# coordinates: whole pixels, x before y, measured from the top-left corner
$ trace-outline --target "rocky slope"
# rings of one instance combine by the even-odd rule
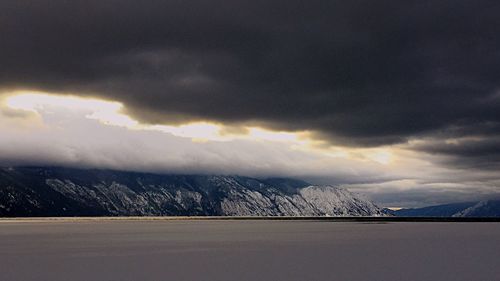
[[[103,170],[85,170],[61,168],[24,168],[0,168],[0,216],[129,216],[166,215],[207,216],[378,216],[383,214],[379,208],[369,201],[344,189],[328,186],[312,186],[304,182],[290,179],[256,179],[247,177],[231,176],[181,175],[163,175]]]

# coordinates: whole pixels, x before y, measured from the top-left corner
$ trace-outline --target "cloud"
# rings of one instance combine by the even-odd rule
[[[441,163],[461,169],[491,170],[494,171],[500,169],[500,135],[495,135],[483,136],[479,136],[456,138],[434,138],[418,142],[410,146],[411,149],[427,153],[433,155],[441,156],[440,161]]]
[[[50,5],[29,1],[10,1],[1,4],[0,86],[5,89],[26,88],[101,97],[122,102],[129,114],[142,121],[155,124],[180,122],[209,121],[230,124],[248,124],[282,130],[308,130],[331,143],[355,146],[375,146],[397,143],[459,123],[472,128],[482,123],[500,121],[498,103],[484,102],[486,98],[498,92],[499,85],[496,73],[500,72],[498,29],[500,7],[493,2],[447,1],[375,2],[365,1],[331,2],[274,1],[235,2],[231,1],[140,1],[51,1]]]
[[[48,164],[103,167],[154,171],[235,173],[253,175],[286,175],[303,176],[317,181],[350,184],[370,184],[402,180],[417,180],[417,184],[488,182],[499,178],[494,174],[499,168],[500,81],[499,26],[500,5],[490,1],[320,1],[126,1],[101,0],[71,1],[54,0],[49,3],[34,1],[0,1],[0,92],[36,91],[109,101],[121,105],[122,127],[105,125],[103,112],[69,112],[53,108],[57,113],[20,111],[0,105],[0,163]],[[188,124],[214,126],[211,141],[193,143]],[[300,135],[308,142],[306,146],[263,138],[279,131],[284,131],[284,138]],[[142,130],[127,128],[131,120]],[[260,141],[240,136],[261,135]]]

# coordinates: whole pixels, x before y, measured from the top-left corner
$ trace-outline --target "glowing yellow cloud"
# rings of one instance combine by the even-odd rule
[[[47,105],[61,107],[68,109],[90,109],[96,111],[118,112],[122,108],[122,104],[117,102],[112,102],[94,99],[88,99],[79,97],[71,96],[53,95],[40,92],[32,92],[26,93],[22,92],[20,93],[16,93],[6,98],[6,103],[10,108],[14,109],[32,111],[36,111],[40,108]]]
[[[168,133],[180,137],[186,137],[198,142],[244,140],[280,142],[288,146],[292,149],[334,158],[355,159],[365,161],[373,161],[387,166],[393,159],[393,150],[389,148],[377,148],[365,149],[334,146],[317,146],[318,141],[310,138],[308,132],[285,132],[273,131],[257,127],[244,127],[237,130],[230,130],[231,127],[226,127],[222,124],[207,122],[196,122],[173,126],[165,124],[157,125],[142,124],[131,117],[123,113],[124,104],[114,101],[109,101],[93,98],[86,98],[69,95],[59,95],[40,92],[16,92],[8,95],[4,101],[9,109],[32,112],[38,114],[55,107],[84,112],[86,118],[95,120],[103,124],[107,125],[124,127],[131,130],[147,130]]]
[[[16,92],[8,95],[5,102],[8,108],[16,110],[20,110],[38,113],[48,106],[53,107],[59,107],[71,110],[80,110],[90,112],[84,117],[96,120],[107,125],[119,126],[134,130],[151,130],[164,132],[177,136],[191,138],[195,141],[228,141],[236,139],[245,139],[290,142],[299,142],[299,138],[296,133],[284,132],[275,132],[256,127],[249,127],[241,131],[245,134],[229,134],[225,133],[224,126],[220,124],[205,122],[195,122],[176,126],[164,125],[149,125],[141,124],[136,120],[127,115],[122,113],[123,104],[118,102],[89,98],[85,98],[68,95],[58,95],[41,92]]]
[[[125,127],[132,127],[138,125],[138,122],[132,119],[129,116],[119,113],[123,107],[122,103],[93,99],[88,99],[79,97],[54,95],[38,92],[32,92],[28,93],[21,93],[15,94],[6,98],[6,105],[11,109],[28,111],[33,112],[37,112],[47,106],[64,108],[70,110],[83,110],[93,112],[85,116],[90,119],[94,119],[106,124]]]

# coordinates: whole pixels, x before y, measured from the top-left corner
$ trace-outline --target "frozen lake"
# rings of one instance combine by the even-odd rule
[[[263,220],[227,221],[209,220],[199,221],[181,220],[177,221],[153,220],[84,221],[0,221],[0,280],[66,280],[138,280],[250,280],[316,281],[325,280],[385,280],[442,280],[497,280],[500,275],[500,223],[472,222],[399,222],[379,223],[312,221],[267,221]]]

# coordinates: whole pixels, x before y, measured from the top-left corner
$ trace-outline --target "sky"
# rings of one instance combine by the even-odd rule
[[[394,207],[414,207],[453,202],[485,199],[500,196],[500,6],[496,1],[148,1],[56,1],[1,1],[0,7],[0,166],[47,165],[170,173],[234,174],[261,177],[283,176],[304,179],[312,183],[340,185],[367,195],[380,205]]]

